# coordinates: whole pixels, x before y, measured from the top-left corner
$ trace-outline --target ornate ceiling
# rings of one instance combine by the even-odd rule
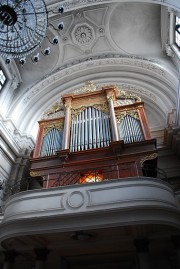
[[[9,66],[5,66],[11,82],[9,90],[1,94],[1,99],[0,103],[3,116],[7,118],[11,118],[17,129],[24,134],[36,136],[37,130],[37,122],[43,113],[59,100],[61,95],[67,92],[71,92],[82,87],[85,81],[90,80],[99,86],[110,84],[114,84],[123,90],[139,95],[144,102],[151,128],[155,137],[157,131],[162,131],[167,125],[167,117],[173,119],[177,103],[178,81],[178,68],[167,55],[164,50],[165,43],[168,39],[168,30],[166,28],[168,21],[168,8],[157,4],[114,1],[64,1],[65,12],[62,15],[50,13],[48,37],[50,39],[57,35],[60,40],[59,44],[51,46],[51,54],[47,56],[43,56],[41,52],[50,43],[46,37],[40,50],[40,61],[36,64],[32,63],[31,57],[27,58],[27,63],[22,67],[13,63]],[[49,11],[59,5],[52,1],[47,1],[47,6]],[[64,21],[64,29],[61,31],[56,30],[60,21]]]

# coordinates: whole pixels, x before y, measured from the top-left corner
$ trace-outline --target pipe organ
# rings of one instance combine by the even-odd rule
[[[49,183],[50,179],[57,180],[61,186],[64,184],[66,176],[70,177],[69,182],[73,182],[76,174],[76,182],[83,183],[85,175],[89,175],[91,182],[97,172],[101,174],[101,180],[109,178],[131,176],[144,173],[140,167],[140,173],[138,166],[142,167],[143,163],[150,158],[156,158],[156,141],[152,139],[144,109],[144,105],[140,98],[131,93],[127,93],[112,86],[98,88],[90,83],[81,89],[73,93],[62,96],[61,101],[56,102],[49,110],[44,113],[43,117],[39,122],[39,131],[36,144],[31,162],[31,175],[38,175],[46,179],[48,186],[55,186]],[[84,168],[86,171],[80,172],[78,171]],[[150,157],[146,157],[148,151]],[[60,173],[66,173],[65,177]],[[103,166],[111,167],[108,169]]]

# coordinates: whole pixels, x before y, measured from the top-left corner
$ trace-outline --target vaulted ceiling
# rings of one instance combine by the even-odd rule
[[[168,8],[157,4],[139,2],[101,1],[101,4],[97,5],[96,1],[89,1],[89,4],[83,7],[81,1],[78,0],[68,5],[65,0],[65,11],[62,15],[49,12],[49,25],[47,35],[49,37],[44,39],[42,46],[39,50],[40,56],[40,61],[36,64],[32,62],[33,55],[29,56],[26,64],[22,67],[17,63],[11,63],[11,66],[5,66],[8,72],[15,74],[8,94],[2,93],[1,104],[1,109],[5,117],[12,119],[18,130],[22,133],[36,137],[37,129],[37,122],[45,111],[65,93],[73,91],[83,86],[85,81],[91,80],[98,85],[116,84],[122,89],[139,95],[145,103],[146,110],[151,129],[156,137],[157,131],[162,131],[167,125],[167,120],[170,115],[174,113],[177,103],[178,81],[178,68],[167,55],[165,51],[165,46],[168,39]],[[53,1],[47,1],[46,3],[49,11],[56,7],[57,3]],[[49,42],[54,36],[58,36],[60,40],[59,45],[53,45]],[[45,57],[41,52],[49,45],[51,49],[51,54]],[[59,22],[64,21],[64,29],[61,31],[57,30]]]

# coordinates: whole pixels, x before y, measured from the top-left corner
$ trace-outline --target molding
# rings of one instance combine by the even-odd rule
[[[1,91],[0,106],[0,113],[1,113],[5,116],[8,110],[8,108],[13,97],[15,93],[15,91],[22,82],[22,79],[20,73],[14,60],[12,59],[11,63],[9,65],[5,64],[5,63],[1,57],[0,59],[0,64],[5,74],[7,80]],[[8,94],[8,99],[7,97]]]
[[[26,150],[28,150],[32,151],[32,150],[34,147],[34,143],[35,143],[32,137],[30,136],[24,135],[19,132],[18,131],[15,126],[12,120],[3,118],[1,114],[0,115],[0,137],[2,137],[5,142],[16,156],[20,154],[24,154]]]
[[[22,235],[41,234],[74,230],[78,227],[84,227],[84,229],[124,225],[143,224],[151,224],[149,223],[162,224],[177,227],[180,225],[179,211],[176,198],[170,185],[163,181],[151,178],[140,177],[138,178],[130,178],[87,184],[78,184],[70,186],[36,190],[18,193],[10,197],[5,204],[3,221],[0,227],[0,240],[2,244],[6,244],[6,239],[17,239]]]
[[[106,0],[75,0],[77,1],[71,0],[64,0],[66,1],[61,1],[61,3],[65,9],[65,12],[71,11],[75,9],[91,6],[95,5],[113,3],[111,2],[118,3],[116,2],[118,1]],[[166,0],[166,2],[165,2],[161,0],[141,0],[141,2],[146,3],[160,4],[161,5],[168,6],[174,9],[175,10],[180,11],[180,2],[176,0]],[[54,15],[53,14],[51,11],[55,9],[58,9],[59,5],[59,3],[57,4],[49,5],[47,8],[48,11],[50,15],[49,15],[50,17]],[[128,0],[124,1],[125,0],[119,0],[118,2],[132,2],[132,0]]]
[[[115,65],[122,66],[130,66],[135,68],[139,68],[145,70],[147,70],[154,73],[155,76],[165,77],[165,70],[158,63],[153,60],[148,59],[140,57],[130,56],[126,56],[119,54],[115,54],[109,53],[109,54],[91,57],[92,58],[87,58],[83,60],[79,60],[79,63],[77,63],[77,60],[73,63],[66,65],[62,66],[55,71],[44,78],[31,87],[27,89],[26,94],[26,95],[23,99],[23,103],[26,104],[38,93],[45,88],[54,83],[57,81],[61,80],[63,78],[68,77],[72,74],[83,70],[86,69],[103,66],[113,66],[111,65],[117,66]]]

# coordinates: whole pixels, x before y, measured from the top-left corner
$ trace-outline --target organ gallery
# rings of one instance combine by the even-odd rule
[[[84,87],[74,92],[63,95],[49,110],[45,112],[42,118],[39,122],[39,132],[33,156],[31,160],[31,176],[43,179],[42,187],[54,187],[54,186],[101,181],[118,177],[128,177],[140,175],[156,175],[156,162],[157,158],[156,149],[156,142],[151,136],[144,108],[144,104],[138,96],[124,91],[114,86],[106,86],[99,88],[91,82],[87,82]]]

